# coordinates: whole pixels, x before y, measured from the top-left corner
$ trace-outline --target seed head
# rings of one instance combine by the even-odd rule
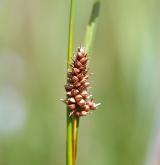
[[[90,84],[88,81],[88,75],[89,77],[87,65],[88,59],[87,54],[84,49],[83,47],[79,47],[77,52],[73,57],[71,66],[71,70],[67,72],[67,83],[65,86],[67,98],[67,99],[62,101],[68,106],[71,111],[69,115],[70,116],[74,115],[77,116],[85,116],[92,110],[96,109],[99,104],[94,103],[93,99],[89,99],[91,96],[88,90],[90,88]]]

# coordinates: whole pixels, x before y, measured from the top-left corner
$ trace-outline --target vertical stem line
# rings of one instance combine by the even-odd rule
[[[76,150],[77,136],[77,118],[78,117],[74,116],[73,127],[73,165],[77,164],[76,163]]]
[[[72,54],[73,50],[73,38],[74,24],[74,12],[75,4],[75,0],[71,0],[70,9],[70,16],[69,27],[69,31],[68,46],[68,54],[67,65],[67,69],[70,69],[70,65],[72,61],[72,57],[73,53]]]
[[[75,154],[77,157],[77,152],[78,138],[78,133],[79,125],[80,117],[77,117],[76,120],[76,147]]]
[[[67,118],[67,129],[66,146],[66,165],[73,165],[73,152],[72,135],[73,121],[73,117],[69,117],[69,114],[70,110],[71,109],[67,108],[67,114],[66,112]],[[72,61],[72,57],[73,37],[74,21],[74,12],[75,0],[71,0],[70,3],[70,11],[69,24],[69,28],[68,45],[68,49],[67,66],[67,70],[71,69],[70,68],[70,65]]]
[[[73,165],[72,158],[72,119],[73,118],[69,117],[69,110],[67,107],[67,139],[66,144],[67,142],[66,147],[66,165]]]

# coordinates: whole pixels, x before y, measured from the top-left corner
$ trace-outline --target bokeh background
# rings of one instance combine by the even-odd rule
[[[160,165],[160,66],[160,0],[101,0],[101,9],[93,49],[89,52],[90,60],[90,70],[95,74],[92,78],[92,92],[97,102],[101,102],[102,104],[97,111],[90,115],[81,119],[80,124],[77,165]],[[69,11],[70,0],[0,0],[0,165],[65,165],[66,116],[65,105],[58,100],[65,97],[64,89],[66,69]],[[94,0],[76,0],[76,7],[74,41],[74,48],[75,52],[79,45],[84,43],[84,36]]]

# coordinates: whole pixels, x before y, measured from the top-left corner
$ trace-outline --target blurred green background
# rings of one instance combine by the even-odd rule
[[[159,113],[160,106],[159,102],[160,98],[159,76],[160,64],[160,0],[101,0],[101,8],[93,50],[89,52],[90,60],[90,70],[95,74],[92,78],[92,91],[97,103],[101,102],[102,104],[97,111],[90,115],[81,119],[80,124],[77,165],[160,165],[160,140],[160,111]],[[0,165],[65,165],[66,115],[65,105],[58,100],[65,97],[64,87],[65,81],[67,52],[69,11],[70,0],[0,0]],[[84,43],[84,36],[94,0],[76,0],[76,7],[74,45],[75,52],[79,45]]]

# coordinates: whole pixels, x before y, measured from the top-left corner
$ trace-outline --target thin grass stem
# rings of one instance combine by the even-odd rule
[[[77,118],[78,117],[74,116],[73,127],[73,165],[77,164],[76,163],[76,149],[77,143],[76,145],[77,141],[76,138],[77,140]]]
[[[69,117],[69,114],[70,110],[71,109],[67,108],[67,114],[66,112],[67,118],[67,132],[66,149],[66,165],[73,165],[73,153],[72,136],[73,119],[73,117]],[[69,29],[68,46],[68,51],[67,66],[67,70],[71,69],[70,68],[71,62],[72,62],[73,42],[73,38],[74,22],[74,12],[75,4],[75,0],[71,0],[70,3],[70,10],[69,25]]]

